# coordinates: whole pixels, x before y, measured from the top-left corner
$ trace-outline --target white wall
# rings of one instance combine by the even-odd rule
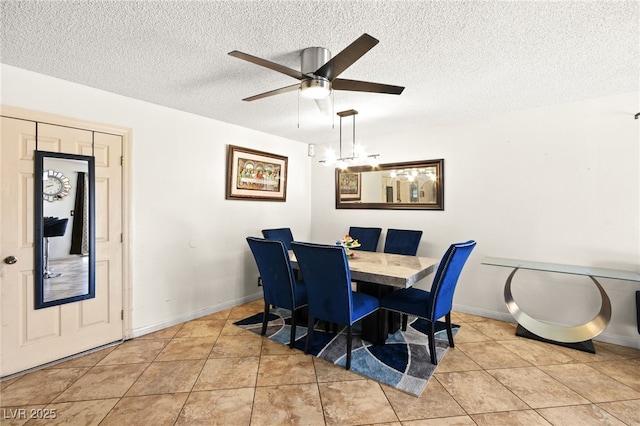
[[[418,133],[404,133],[400,128],[392,135],[382,135],[363,141],[370,152],[382,153],[381,162],[445,158],[445,211],[334,210],[334,171],[309,160],[303,144],[3,65],[1,69],[2,104],[133,128],[132,231],[133,328],[136,335],[260,296],[255,284],[257,273],[244,238],[248,235],[259,235],[260,228],[290,226],[296,239],[332,243],[352,225],[421,229],[425,232],[418,254],[439,258],[450,243],[473,238],[479,242],[461,278],[455,300],[456,309],[509,320],[501,295],[508,269],[479,265],[485,255],[639,271],[640,255],[640,166],[637,109],[638,92],[575,103],[515,112],[469,122],[425,128]],[[514,293],[519,303],[531,314],[560,323],[576,323],[590,319],[599,305],[599,297],[587,278],[520,271],[516,277]],[[289,180],[287,203],[232,201],[224,200],[226,144],[240,145],[289,156]],[[640,287],[638,283],[601,279],[614,304],[612,323],[598,339],[640,348],[633,295]],[[419,285],[429,287],[431,276]]]
[[[297,238],[309,239],[310,196],[309,191],[310,173],[306,145],[296,142],[190,114],[3,65],[1,69],[2,104],[132,128],[132,158],[126,159],[132,163],[132,250],[133,330],[135,335],[261,297],[261,291],[257,286],[257,269],[244,238],[249,235],[259,236],[262,228],[289,226]],[[226,144],[232,144],[288,156],[289,177],[286,203],[225,200]]]
[[[312,179],[312,240],[330,242],[345,233],[350,225],[379,226],[384,229],[379,248],[383,244],[386,228],[422,229],[424,233],[418,254],[440,258],[450,243],[474,238],[478,243],[460,280],[454,302],[458,310],[510,320],[503,299],[503,286],[510,269],[480,265],[485,256],[501,257],[640,271],[640,153],[639,122],[632,117],[638,110],[638,92],[591,100],[515,112],[473,121],[424,128],[418,133],[406,133],[397,128],[393,134],[373,136],[361,141],[369,152],[381,153],[380,163],[445,158],[445,211],[335,210],[333,172],[314,161]],[[519,271],[514,279],[514,296],[523,309],[534,316],[561,324],[577,324],[590,320],[599,308],[599,294],[587,277]],[[598,339],[640,348],[635,313],[635,291],[640,289],[640,283],[600,279],[612,301],[613,313],[611,324]],[[430,287],[432,276],[418,284],[424,288]]]

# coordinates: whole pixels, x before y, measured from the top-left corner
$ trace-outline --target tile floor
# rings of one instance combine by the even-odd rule
[[[2,425],[40,424],[103,425],[279,425],[283,424],[330,425],[617,425],[640,425],[640,350],[596,342],[597,354],[590,354],[516,337],[514,324],[458,313],[452,319],[462,326],[456,338],[456,347],[448,351],[420,398],[393,389],[234,326],[233,322],[263,310],[261,300],[182,324],[28,374],[1,382],[0,421]],[[41,415],[55,413],[56,419],[27,420],[32,411]]]

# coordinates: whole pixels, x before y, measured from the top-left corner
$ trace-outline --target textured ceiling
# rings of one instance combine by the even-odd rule
[[[334,91],[334,111],[357,109],[358,135],[390,134],[402,127],[418,131],[426,126],[474,118],[507,111],[561,103],[638,90],[640,2],[634,1],[613,2],[535,1],[466,1],[318,1],[149,1],[53,2],[1,1],[1,63],[277,135],[309,143],[336,142],[339,121],[334,114],[322,115],[313,101],[299,98],[296,91],[252,102],[244,102],[240,99],[297,82],[293,78],[226,55],[235,49],[299,70],[301,49],[314,46],[326,47],[335,55],[365,32],[381,41],[340,77],[406,86],[402,96]]]

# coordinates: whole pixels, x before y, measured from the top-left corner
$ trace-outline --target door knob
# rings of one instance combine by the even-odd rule
[[[18,261],[17,257],[13,256],[9,256],[4,259],[4,261],[5,263],[10,265],[14,264]]]

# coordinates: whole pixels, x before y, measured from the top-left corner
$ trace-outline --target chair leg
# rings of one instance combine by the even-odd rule
[[[352,340],[352,325],[348,325],[347,332],[347,350],[346,354],[347,356],[346,364],[345,368],[348,370],[350,369],[351,363]]]
[[[428,337],[429,341],[429,348],[431,356],[431,361],[433,365],[437,365],[437,359],[435,345],[435,321],[431,321],[430,320]]]
[[[291,330],[289,348],[293,348],[295,342],[296,332],[296,313],[295,308],[293,311],[292,309],[291,324]]]
[[[315,319],[309,314],[308,319],[307,325],[308,329],[307,338],[305,346],[305,354],[308,354],[311,346],[311,341],[313,337],[313,332]]]
[[[268,320],[268,316],[270,311],[270,304],[266,302],[265,303],[265,307],[263,317],[263,322],[262,324],[261,335],[265,336],[266,332]]]
[[[401,324],[402,331],[406,331],[407,330],[408,320],[408,315],[406,314],[402,314],[402,326]]]
[[[445,317],[446,323],[446,327],[449,344],[449,345],[452,349],[454,347],[454,343],[452,330],[451,325],[451,317],[450,313],[451,312],[447,313]]]

